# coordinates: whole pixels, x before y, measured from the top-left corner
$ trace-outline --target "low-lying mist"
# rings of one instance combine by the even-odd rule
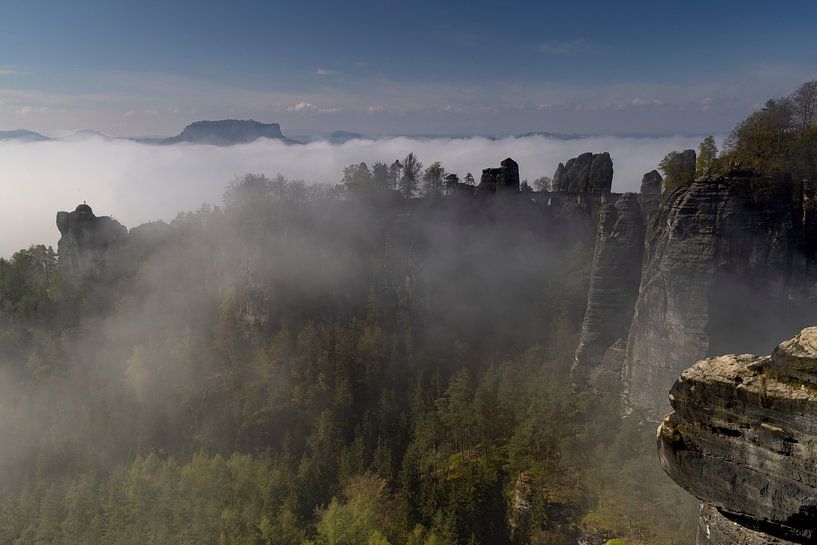
[[[478,137],[463,139],[416,139],[403,137],[377,140],[355,140],[339,145],[322,142],[290,146],[269,140],[229,147],[197,145],[154,146],[123,140],[88,139],[83,141],[30,143],[0,142],[0,207],[6,228],[0,231],[0,257],[35,243],[55,244],[58,236],[54,221],[54,214],[86,200],[100,214],[110,214],[130,228],[150,220],[173,218],[180,211],[196,209],[203,203],[218,204],[227,183],[245,173],[281,174],[310,183],[339,183],[344,167],[352,163],[382,161],[389,163],[413,151],[425,164],[440,160],[445,168],[462,176],[471,171],[478,180],[482,168],[498,165],[503,158],[511,156],[520,164],[520,177],[532,180],[543,175],[552,176],[557,164],[586,151],[609,151],[615,164],[614,191],[638,191],[642,174],[654,168],[668,151],[695,147],[701,138],[684,136],[644,138],[606,136],[572,140],[563,140],[535,136],[494,140]]]

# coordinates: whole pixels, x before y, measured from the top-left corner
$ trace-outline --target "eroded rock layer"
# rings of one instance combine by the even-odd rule
[[[751,530],[727,518],[713,507],[703,504],[701,510],[696,539],[697,545],[790,545],[794,542],[777,538],[764,533]]]
[[[796,337],[779,345],[771,356],[731,355],[705,359],[683,372],[670,391],[670,399],[673,410],[664,420],[658,431],[659,462],[674,481],[737,525],[728,524],[709,509],[703,510],[701,527],[710,530],[704,541],[699,535],[699,543],[722,545],[741,543],[817,543],[817,367],[817,327],[806,328]]]
[[[127,238],[128,232],[126,228],[117,221],[107,216],[96,216],[88,204],[79,204],[73,212],[62,211],[57,214],[56,223],[61,235],[58,245],[61,269],[64,273],[73,276],[89,273],[99,273],[109,260],[109,253]]]
[[[580,193],[609,193],[611,189],[613,176],[613,162],[608,152],[597,154],[586,152],[575,158],[568,160],[566,164],[559,163],[553,178],[553,191]]]
[[[586,382],[599,368],[607,351],[618,341],[620,347],[627,335],[638,291],[644,240],[644,220],[636,194],[627,193],[613,204],[606,204],[602,207],[598,224],[586,309],[578,348],[576,352],[573,370],[574,379],[578,382]],[[612,373],[620,374],[620,369],[603,369]]]
[[[664,394],[681,371],[692,362],[711,354],[746,350],[761,351],[785,334],[815,321],[817,314],[806,302],[809,282],[805,274],[803,244],[804,237],[802,188],[787,177],[769,177],[743,173],[734,176],[700,179],[668,196],[648,224],[640,289],[628,340],[624,374],[627,399],[630,407],[644,412],[648,418],[659,420],[668,408]]]

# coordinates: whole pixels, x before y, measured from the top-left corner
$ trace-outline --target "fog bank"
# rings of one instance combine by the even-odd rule
[[[440,160],[445,168],[462,176],[471,171],[478,181],[482,167],[497,166],[504,157],[512,157],[519,163],[521,178],[530,180],[543,175],[552,176],[557,164],[586,151],[611,153],[614,163],[613,191],[638,191],[642,174],[654,168],[668,151],[697,147],[701,137],[663,137],[657,138],[597,137],[575,140],[560,140],[534,136],[494,140],[478,137],[463,139],[415,139],[402,137],[379,140],[355,140],[339,145],[322,142],[288,146],[276,141],[264,140],[245,145],[226,147],[195,145],[156,146],[121,140],[56,141],[35,143],[0,142],[0,212],[4,221],[0,230],[0,256],[8,256],[15,251],[35,243],[56,244],[58,237],[54,216],[58,210],[68,210],[86,200],[97,213],[111,215],[130,228],[150,220],[171,220],[179,211],[196,209],[204,203],[220,204],[225,185],[244,173],[280,174],[311,183],[338,183],[344,167],[352,163],[382,161],[389,163],[413,151],[425,165]]]

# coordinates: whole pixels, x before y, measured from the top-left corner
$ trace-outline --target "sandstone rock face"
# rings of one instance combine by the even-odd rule
[[[703,504],[701,510],[696,539],[696,545],[790,545],[794,542],[777,538],[763,533],[751,530],[727,518],[713,507]]]
[[[606,353],[618,341],[620,350],[628,332],[638,292],[645,233],[644,221],[637,196],[627,192],[614,204],[607,204],[602,207],[599,219],[585,315],[578,347],[575,355],[573,374],[577,383],[585,383],[594,370],[602,364]],[[615,355],[611,353],[611,361],[615,361]]]
[[[669,394],[674,412],[665,418],[658,432],[659,459],[663,468],[678,484],[710,506],[715,508],[737,525],[730,525],[710,509],[703,510],[701,526],[709,531],[707,540],[698,542],[720,545],[739,543],[814,543],[817,539],[817,386],[809,377],[817,367],[817,326],[803,330],[797,337],[778,346],[771,356],[733,355],[702,360],[682,373]]]
[[[56,222],[61,235],[58,245],[58,252],[60,260],[60,268],[69,275],[79,275],[87,273],[99,273],[104,269],[110,253],[122,242],[126,241],[128,234],[127,229],[114,219],[106,216],[96,217],[88,204],[81,204],[72,212],[61,211],[57,213]]]
[[[690,180],[695,178],[696,168],[696,161],[697,155],[695,151],[696,150],[688,149],[679,153],[679,167],[682,174],[682,178],[686,180]]]
[[[664,180],[658,171],[653,170],[643,175],[640,194],[643,215],[647,224],[652,223],[658,211],[664,189]]]
[[[803,220],[802,195],[790,179],[751,176],[709,178],[698,180],[668,196],[648,226],[640,289],[629,336],[624,370],[626,395],[630,407],[642,410],[648,418],[659,420],[668,408],[664,394],[680,372],[692,362],[711,354],[746,350],[761,351],[786,333],[817,320],[817,312],[806,304],[800,287],[805,283],[799,272],[808,269],[797,264],[802,260]]]
[[[580,193],[607,193],[611,191],[613,175],[613,163],[609,153],[593,154],[588,152],[570,160],[565,164],[559,163],[552,182],[553,191]]]
[[[661,193],[662,191],[663,178],[657,170],[653,170],[643,175],[640,191],[642,195],[656,195]]]
[[[512,158],[507,158],[501,162],[501,168],[489,168],[483,169],[479,186],[477,188],[477,194],[492,194],[501,191],[518,192],[520,185],[518,164]]]

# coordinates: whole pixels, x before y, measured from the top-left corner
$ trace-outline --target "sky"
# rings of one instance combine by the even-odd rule
[[[248,118],[281,123],[285,134],[346,130],[378,135],[518,134],[530,131],[624,135],[723,134],[769,98],[790,93],[803,81],[817,78],[816,2],[808,1],[539,1],[354,1],[176,1],[0,0],[0,130],[25,128],[56,136],[87,127],[120,136],[175,134],[196,119]]]

